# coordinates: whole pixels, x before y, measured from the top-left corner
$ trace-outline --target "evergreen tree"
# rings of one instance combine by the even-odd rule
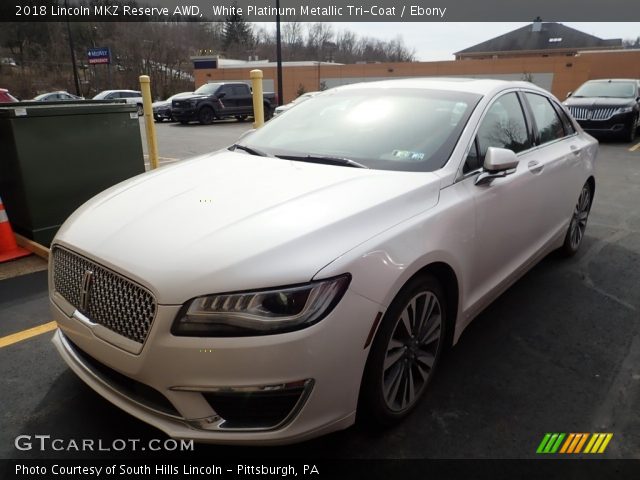
[[[236,13],[226,17],[223,28],[223,48],[227,58],[244,58],[247,52],[253,49],[254,40],[251,25],[245,21],[241,15]]]

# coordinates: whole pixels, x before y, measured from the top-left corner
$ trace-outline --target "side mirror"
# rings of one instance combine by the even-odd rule
[[[516,167],[518,163],[518,159],[516,155],[512,150],[501,148],[489,147],[485,156],[484,164],[483,165],[485,169],[491,172],[506,170],[511,169]]]
[[[569,98],[571,96],[573,92],[571,91],[569,91],[566,96],[566,98]]]
[[[221,93],[217,93],[216,96],[219,99],[224,98],[226,96],[226,92],[219,92]]]
[[[478,185],[489,183],[494,179],[504,177],[514,172],[519,160],[516,155],[512,150],[493,147],[489,147],[485,156],[484,165],[483,163],[484,171],[475,179],[475,184]]]

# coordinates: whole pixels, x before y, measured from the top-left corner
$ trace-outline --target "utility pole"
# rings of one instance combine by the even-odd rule
[[[282,68],[281,36],[280,21],[280,9],[279,0],[276,0],[276,36],[277,58],[277,68],[278,86],[277,84],[278,92],[278,105],[283,105],[283,91]]]
[[[72,65],[76,90],[76,95],[81,96],[80,84],[76,65],[76,61],[73,42],[69,20],[69,16],[67,12],[66,19],[68,34],[69,45],[71,56]],[[65,0],[65,11],[69,12],[68,11],[68,0]]]

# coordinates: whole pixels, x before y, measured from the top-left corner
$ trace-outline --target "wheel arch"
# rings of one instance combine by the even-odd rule
[[[596,185],[595,180],[595,178],[592,174],[587,180],[586,184],[587,183],[588,183],[591,189],[591,202],[593,202],[593,197],[594,199]]]
[[[446,309],[447,334],[443,345],[445,353],[453,344],[454,334],[459,305],[460,290],[457,276],[454,269],[450,264],[443,261],[433,261],[421,267],[405,280],[395,293],[391,301],[392,302],[399,296],[405,287],[418,277],[426,274],[431,275],[441,283],[445,295]],[[366,407],[363,403],[365,400],[365,388],[367,373],[370,367],[373,351],[371,347],[367,353],[362,374],[358,396],[357,417],[361,416]],[[382,320],[375,325],[375,331],[371,336],[371,346],[380,333],[380,327]]]
[[[395,300],[403,289],[413,280],[417,277],[426,274],[432,275],[441,283],[446,295],[447,327],[448,332],[445,341],[445,346],[449,347],[453,345],[454,335],[457,321],[460,299],[460,288],[458,276],[452,266],[448,263],[444,261],[432,261],[416,270],[413,274],[404,280],[401,285],[397,288],[388,304],[390,304]],[[373,340],[378,333],[379,325],[376,325],[376,330],[371,337]]]

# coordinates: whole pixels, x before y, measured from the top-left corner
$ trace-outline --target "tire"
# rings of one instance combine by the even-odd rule
[[[265,122],[269,120],[273,117],[273,110],[268,104],[264,104],[264,120]]]
[[[638,121],[640,117],[635,117],[632,121],[628,128],[628,131],[626,131],[624,136],[626,141],[631,143],[635,141],[637,137],[637,131],[640,126]]]
[[[144,114],[144,108],[142,104],[137,104],[137,112],[138,116],[143,116]]]
[[[425,274],[413,278],[400,291],[386,312],[373,342],[363,377],[359,409],[367,424],[382,427],[390,426],[407,416],[415,407],[423,396],[436,369],[443,351],[448,330],[445,293],[441,284],[433,275]],[[419,317],[426,313],[425,317],[417,322],[413,318],[416,311]]]
[[[569,227],[565,236],[564,244],[561,248],[561,252],[568,257],[575,255],[579,249],[583,239],[593,198],[593,190],[588,181],[582,188],[572,215]]]
[[[202,107],[198,113],[198,120],[200,124],[207,125],[212,124],[215,118],[215,113],[211,107],[206,106]]]
[[[239,115],[235,117],[238,121],[239,122],[244,122],[246,120],[247,116],[245,115]]]
[[[179,122],[181,123],[179,124],[186,125],[190,122],[186,120],[180,120]]]

